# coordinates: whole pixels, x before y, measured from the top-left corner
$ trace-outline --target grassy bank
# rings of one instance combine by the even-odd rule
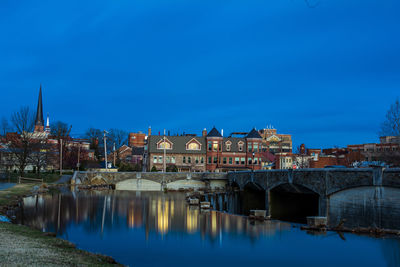
[[[115,265],[115,261],[110,257],[99,255],[76,249],[72,243],[55,237],[46,233],[25,226],[8,223],[0,223],[0,266],[61,266],[102,266]],[[5,213],[7,207],[16,205],[21,198],[25,196],[32,195],[32,190],[35,185],[40,186],[40,183],[33,183],[29,184],[18,184],[13,187],[4,190],[0,190],[0,213]]]
[[[83,251],[78,249],[70,242],[53,237],[34,229],[24,226],[7,223],[0,223],[0,266],[60,266],[107,266],[116,263],[112,258]]]

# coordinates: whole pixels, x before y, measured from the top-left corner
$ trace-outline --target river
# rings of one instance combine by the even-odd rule
[[[334,232],[314,234],[300,230],[299,224],[276,221],[253,222],[242,216],[220,211],[202,211],[195,207],[188,206],[183,193],[142,192],[126,191],[105,191],[99,192],[86,191],[82,192],[66,192],[62,194],[45,195],[25,198],[23,206],[18,215],[16,222],[36,227],[44,231],[56,232],[59,237],[75,243],[78,248],[111,256],[121,263],[131,266],[242,266],[250,265],[263,266],[400,266],[400,239],[395,237],[379,238],[349,234],[340,235]]]

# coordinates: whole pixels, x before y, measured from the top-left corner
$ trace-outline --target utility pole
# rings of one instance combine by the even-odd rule
[[[79,142],[78,151],[78,158],[77,169],[79,173],[80,163],[80,156],[81,142]]]
[[[113,160],[113,164],[115,168],[116,164],[116,150],[115,143],[114,141],[113,148],[114,153],[113,153],[114,155]]]
[[[165,133],[166,135],[166,131],[164,128],[164,140],[163,138],[164,146],[164,153],[163,168],[163,172],[166,172],[166,138]]]
[[[104,145],[105,161],[105,166],[106,170],[108,169],[107,154],[107,150],[106,137],[107,139],[106,135],[107,131],[105,129],[104,131],[104,139],[103,137],[104,141]]]
[[[60,139],[60,165],[59,163],[60,167],[60,177],[62,174],[62,158],[63,148],[62,150],[63,146],[63,139]]]

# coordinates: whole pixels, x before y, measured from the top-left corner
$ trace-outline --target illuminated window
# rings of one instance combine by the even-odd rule
[[[158,161],[159,163],[163,163],[163,156],[159,156]]]
[[[200,150],[200,145],[196,142],[192,141],[194,142],[189,143],[187,146],[187,150]]]
[[[241,164],[244,165],[245,165],[245,158],[243,156],[241,159]]]
[[[238,165],[240,164],[240,158],[239,157],[235,157],[235,164]]]
[[[248,152],[252,152],[252,143],[249,143],[248,146]]]
[[[254,152],[258,152],[258,144],[256,143],[254,143],[253,148],[254,148]]]
[[[153,163],[157,163],[157,156],[153,156]]]
[[[160,141],[162,142],[158,143],[158,147],[156,148],[161,149],[165,149],[163,148],[167,149],[171,149],[171,144],[167,141],[163,142],[165,141]]]
[[[213,144],[213,151],[217,151],[218,149],[218,142],[214,141]]]

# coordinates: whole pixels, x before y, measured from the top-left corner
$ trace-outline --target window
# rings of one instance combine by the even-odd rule
[[[191,161],[191,157],[188,157],[188,162],[190,165]]]
[[[248,158],[248,165],[251,165],[252,163],[252,158]]]
[[[212,158],[210,157],[208,157],[208,164],[211,164],[212,162]]]
[[[253,146],[254,148],[254,152],[258,152],[258,144],[256,143],[255,142]]]
[[[213,151],[218,151],[218,142],[214,141],[213,144]]]
[[[157,163],[157,156],[153,156],[153,163]]]
[[[243,147],[244,143],[242,142],[240,142],[239,141],[238,146],[239,151],[243,151]]]
[[[158,162],[161,163],[163,163],[163,156],[159,156],[158,158]]]
[[[213,163],[216,164],[218,163],[217,158],[218,157],[214,157]]]
[[[229,159],[229,164],[232,165],[233,160],[231,156]]]
[[[244,165],[245,165],[245,158],[243,156],[241,159],[241,164]]]
[[[170,157],[168,157],[170,156],[166,157],[166,163],[170,163]]]
[[[227,158],[225,156],[223,159],[223,164],[226,164],[227,162]]]
[[[249,143],[248,146],[248,152],[252,152],[252,143]]]
[[[186,163],[186,157],[184,155],[183,159],[183,163]]]
[[[205,163],[204,162],[204,158],[202,157],[201,157],[201,164]]]
[[[238,165],[240,164],[240,158],[239,157],[235,157],[235,164]]]
[[[171,157],[171,163],[175,164],[176,162],[175,157]]]
[[[210,141],[208,141],[208,151],[211,151],[212,149],[212,142]]]
[[[254,158],[254,160],[253,164],[257,165],[257,158]]]
[[[200,150],[200,145],[198,143],[194,142],[193,142],[189,144],[188,143],[187,149],[190,150]]]
[[[165,149],[171,149],[171,144],[167,141],[160,141],[162,142],[158,143],[158,149],[164,149],[165,146]]]
[[[225,146],[226,144],[226,150],[229,151],[231,150],[231,142],[229,141],[227,142],[226,142]]]
[[[197,157],[195,157],[195,163],[198,164],[199,162],[199,158]]]

